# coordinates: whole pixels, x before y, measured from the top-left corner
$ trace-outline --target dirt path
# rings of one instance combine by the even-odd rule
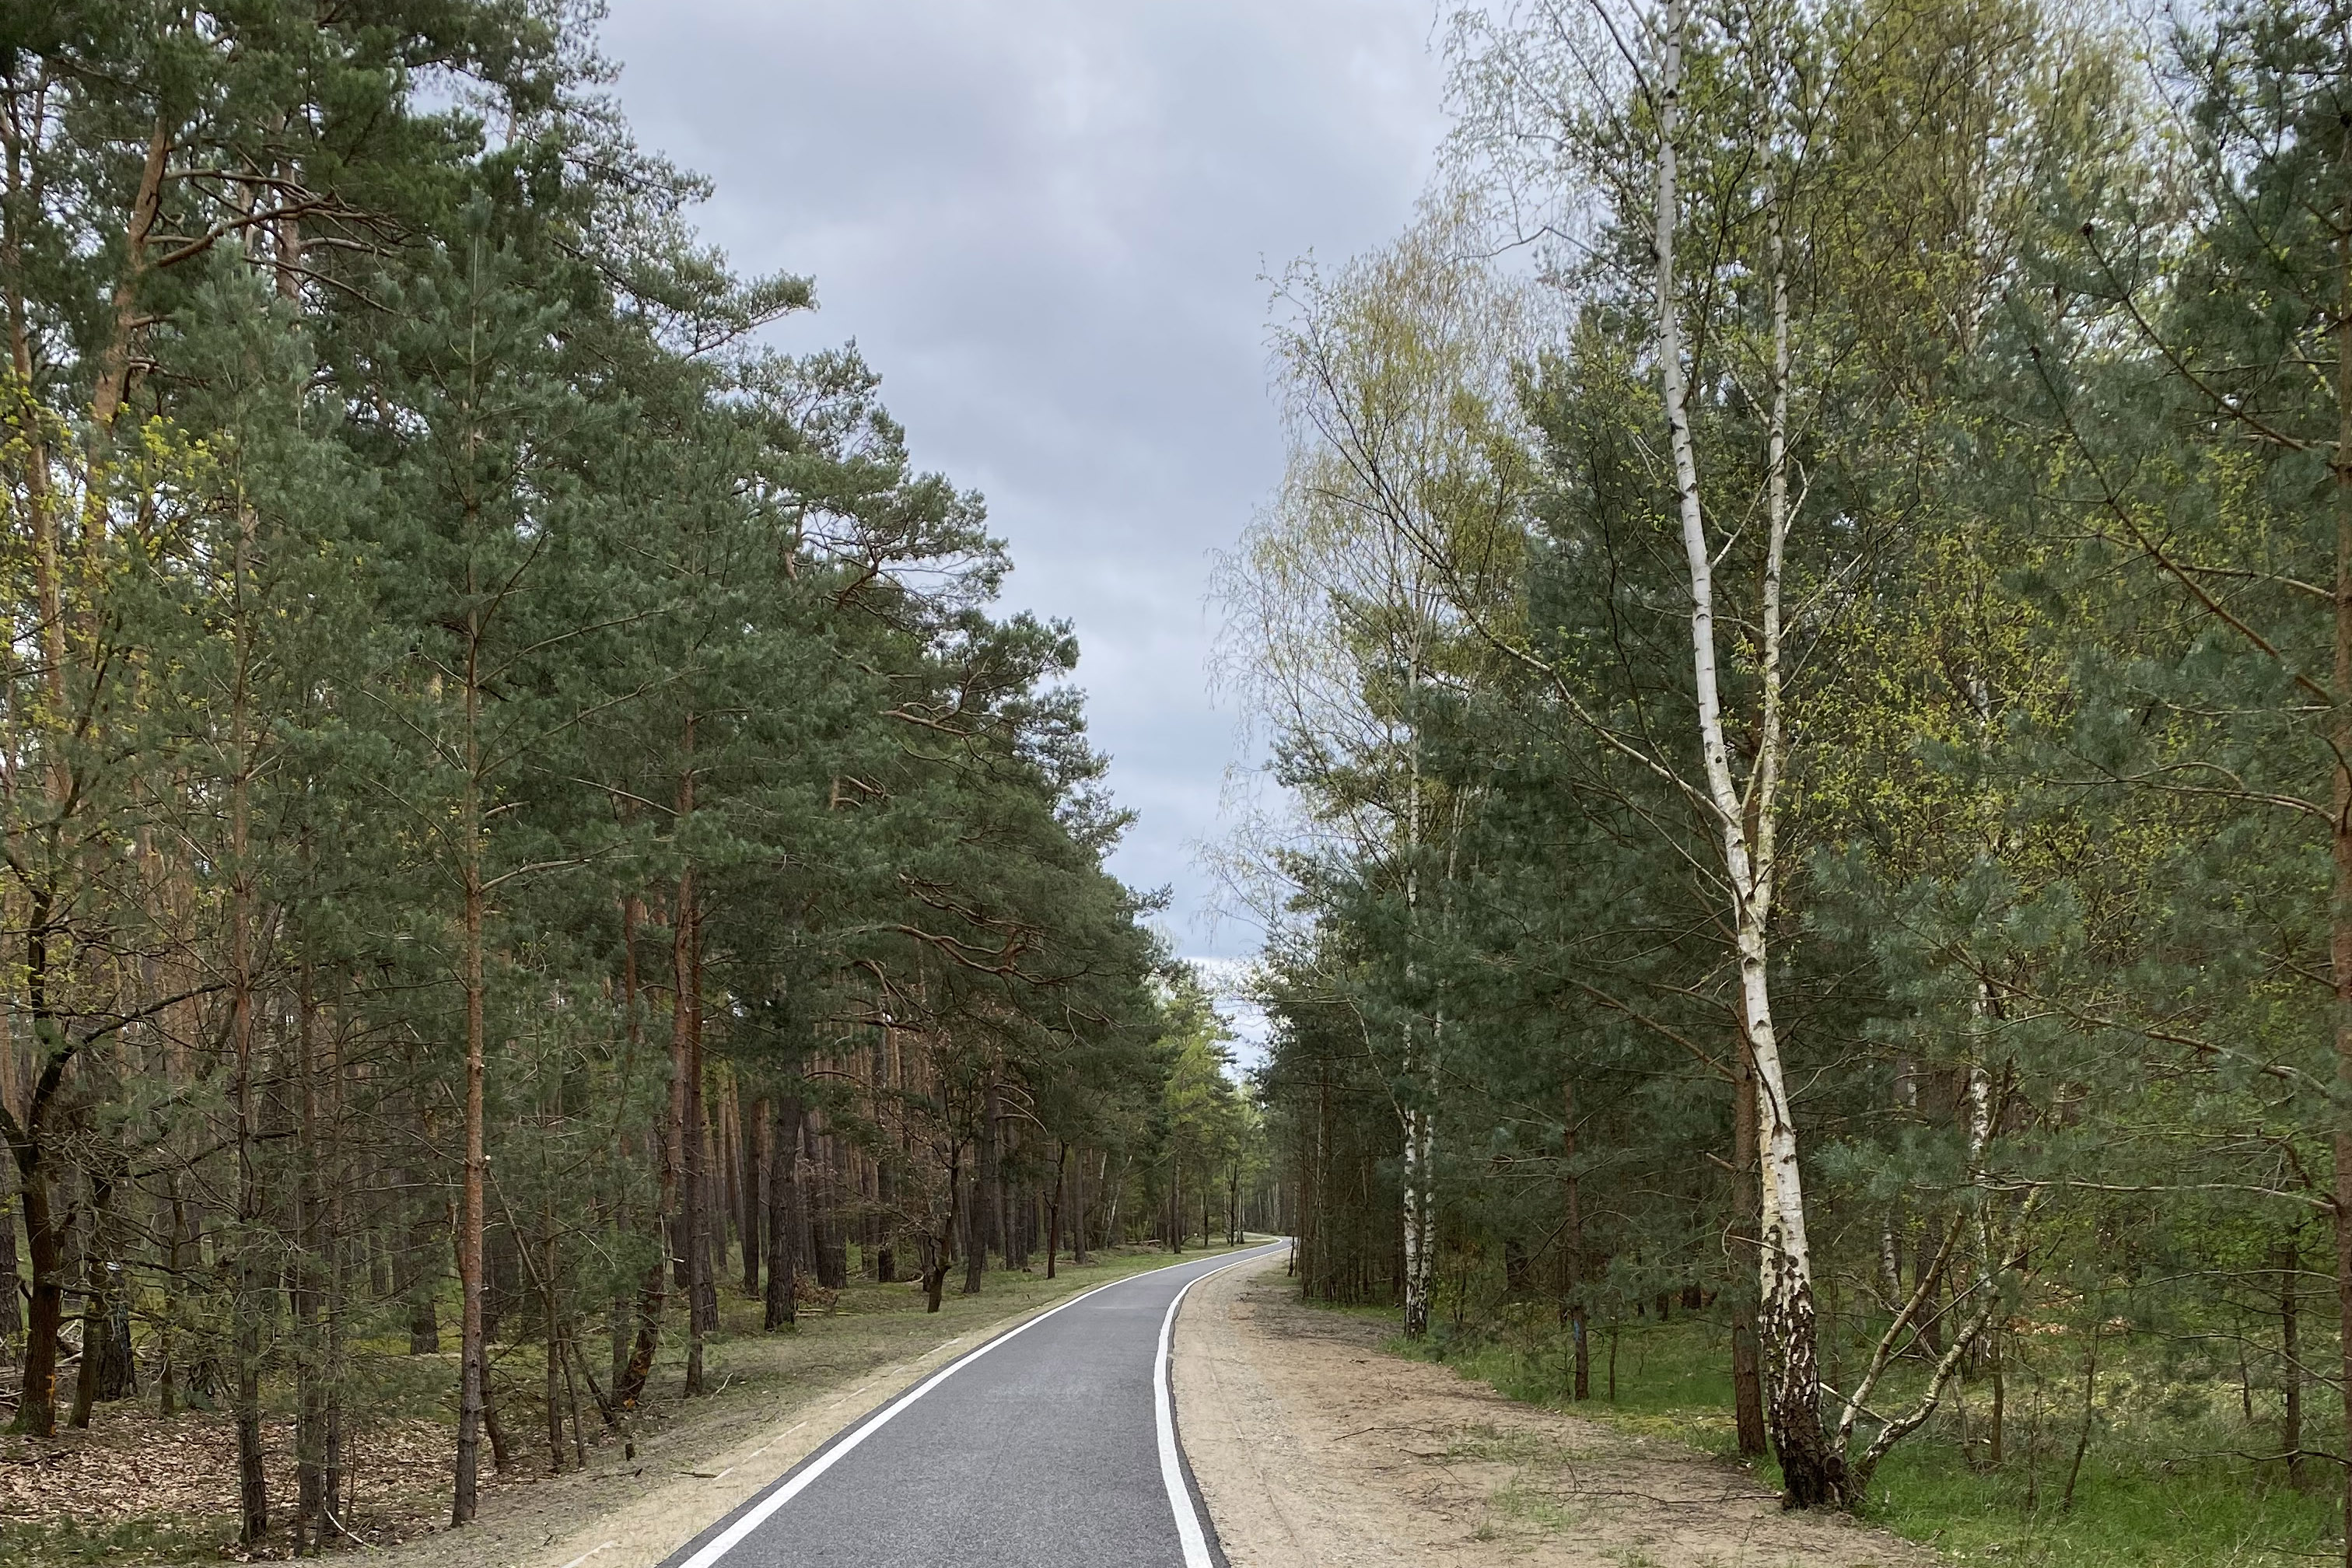
[[[1182,1441],[1234,1568],[1382,1568],[1405,1565],[1655,1568],[1912,1568],[1937,1561],[1921,1548],[1832,1517],[1788,1515],[1744,1474],[1686,1448],[1507,1399],[1442,1367],[1382,1353],[1381,1325],[1298,1304],[1281,1271],[1242,1268],[1203,1282],[1187,1301],[1175,1333],[1173,1375]]]

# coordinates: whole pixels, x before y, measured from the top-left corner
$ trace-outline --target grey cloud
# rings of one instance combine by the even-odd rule
[[[716,0],[613,0],[605,47],[625,67],[618,91],[643,140],[718,182],[701,225],[746,269],[814,273],[823,310],[779,328],[778,343],[798,349],[857,338],[923,461],[982,491],[1017,563],[1011,603],[1076,624],[1096,741],[1114,757],[1113,787],[1143,816],[1115,865],[1134,884],[1174,884],[1180,931],[1206,895],[1186,845],[1211,834],[1233,724],[1209,702],[1201,668],[1212,631],[1202,605],[1211,552],[1234,539],[1279,477],[1280,435],[1265,388],[1265,271],[1309,250],[1338,257],[1377,244],[1406,221],[1442,127],[1430,0],[1034,0],[767,5]],[[1246,936],[1225,929],[1213,945],[1231,951]]]

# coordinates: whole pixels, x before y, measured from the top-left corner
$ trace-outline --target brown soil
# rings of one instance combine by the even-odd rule
[[[1206,1280],[1189,1297],[1173,1339],[1174,1380],[1182,1440],[1234,1568],[1371,1568],[1396,1565],[1656,1568],[1906,1568],[1937,1561],[1920,1548],[1836,1516],[1786,1514],[1748,1473],[1683,1447],[1507,1399],[1443,1367],[1384,1353],[1382,1324],[1301,1304],[1281,1272],[1241,1268]]]

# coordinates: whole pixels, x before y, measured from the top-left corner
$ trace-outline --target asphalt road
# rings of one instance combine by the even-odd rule
[[[1238,1254],[1222,1254],[1140,1274],[1086,1292],[981,1346],[838,1435],[750,1502],[667,1559],[663,1568],[1223,1568],[1224,1563],[1177,1441],[1167,1377],[1168,1338],[1179,1298],[1193,1280],[1239,1261],[1278,1256],[1285,1242]]]

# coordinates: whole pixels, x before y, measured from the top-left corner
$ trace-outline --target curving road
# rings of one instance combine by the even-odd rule
[[[1223,1268],[1277,1255],[1286,1242],[1160,1268],[1090,1289],[985,1343],[852,1426],[739,1510],[670,1556],[662,1568],[1223,1568],[1224,1561],[1178,1444],[1168,1384],[1168,1342],[1177,1306],[1192,1282]]]

